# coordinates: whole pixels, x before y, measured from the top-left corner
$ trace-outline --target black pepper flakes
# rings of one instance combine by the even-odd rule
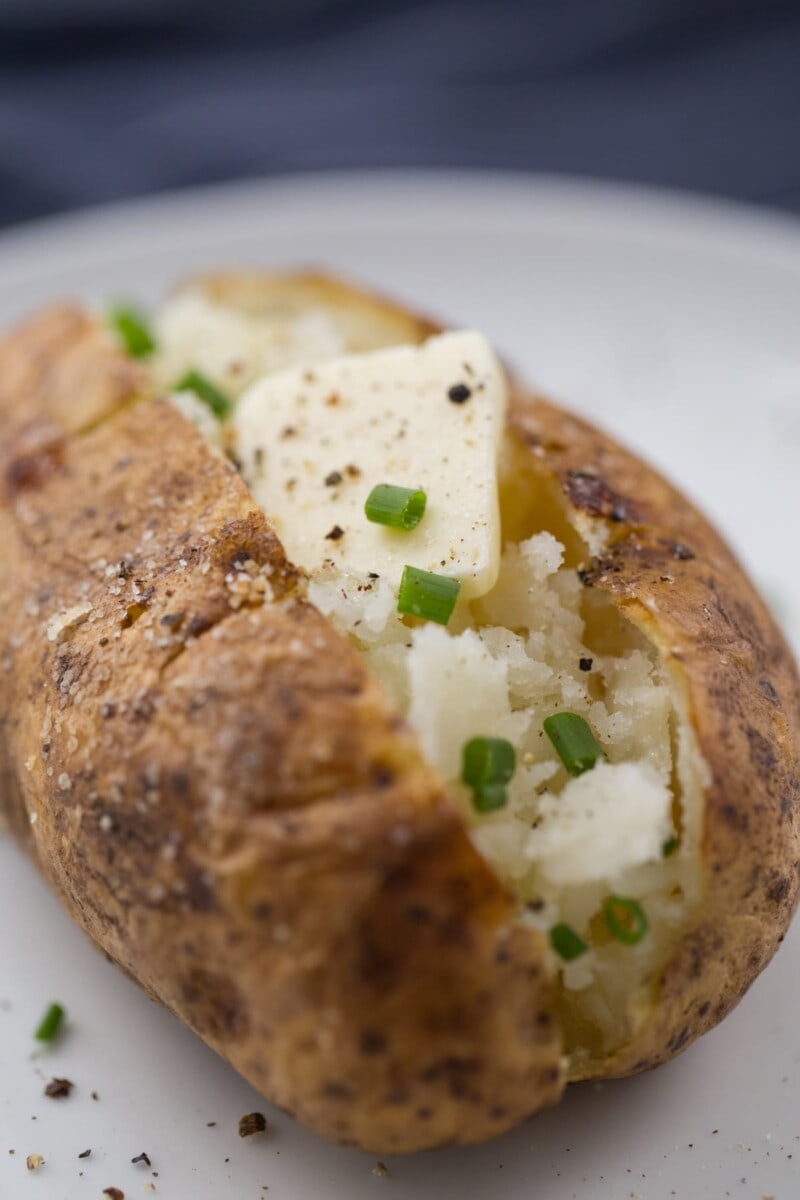
[[[90,1157],[92,1153],[91,1147],[78,1154],[78,1159],[86,1159]]]
[[[267,1124],[265,1116],[259,1112],[254,1112],[245,1115],[240,1119],[238,1129],[239,1136],[242,1138],[248,1137],[266,1130]]]
[[[579,669],[584,672],[588,672],[592,670],[593,660],[591,657],[581,657],[579,660]]]
[[[338,524],[333,526],[331,530],[325,535],[325,540],[339,541],[344,535],[345,532]]]
[[[142,1152],[131,1159],[131,1163],[135,1165],[139,1164],[143,1164],[149,1168],[152,1164],[147,1152]]]
[[[326,486],[331,487],[339,485],[343,482],[343,474],[337,470],[332,471],[326,476],[324,481]]]
[[[448,397],[451,402],[458,404],[462,404],[469,400],[472,394],[471,390],[465,383],[458,383],[451,386],[448,390]]]
[[[54,1077],[46,1086],[44,1090],[44,1095],[50,1098],[59,1099],[68,1097],[75,1086],[71,1081],[65,1078]]]

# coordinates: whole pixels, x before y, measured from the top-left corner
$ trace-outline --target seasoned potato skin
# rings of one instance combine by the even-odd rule
[[[328,1137],[386,1152],[483,1139],[556,1099],[565,1084],[559,1035],[551,1016],[553,983],[540,933],[513,924],[513,904],[473,847],[434,773],[352,649],[303,597],[303,581],[232,467],[213,453],[170,403],[149,398],[146,378],[114,352],[111,366],[129,379],[128,389],[105,389],[106,345],[97,344],[100,396],[86,397],[87,423],[58,424],[62,410],[73,418],[55,365],[89,334],[81,316],[62,310],[46,314],[10,337],[0,349],[0,378],[27,378],[57,329],[58,356],[33,410],[49,437],[36,456],[19,443],[11,417],[27,403],[27,390],[3,392],[5,502],[1,512],[0,616],[3,796],[10,824],[90,936],[149,992],[178,1014],[268,1097]]]
[[[473,847],[440,780],[355,653],[305,599],[303,581],[239,478],[83,312],[65,306],[38,316],[0,344],[0,465],[3,483],[0,624],[3,805],[12,829],[91,937],[146,989],[181,1017],[269,1098],[329,1138],[382,1153],[483,1140],[557,1100],[566,1082],[549,955],[542,935],[514,922],[514,905]],[[798,901],[800,693],[796,668],[777,628],[728,548],[691,505],[654,472],[596,430],[514,384],[510,426],[525,459],[559,494],[568,512],[605,530],[609,548],[581,568],[585,586],[603,590],[656,643],[679,682],[710,777],[703,830],[706,897],[660,979],[658,1002],[629,1045],[585,1074],[617,1076],[653,1066],[675,1054],[724,1016],[775,951]],[[363,344],[424,339],[436,324],[323,276],[210,276],[203,285],[219,299],[249,309],[319,302],[353,325],[376,315]]]

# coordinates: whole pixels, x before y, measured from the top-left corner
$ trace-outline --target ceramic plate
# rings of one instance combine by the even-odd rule
[[[800,648],[800,567],[796,549],[800,494],[800,227],[787,218],[660,193],[527,177],[407,172],[305,177],[187,192],[37,224],[0,236],[0,324],[55,296],[156,298],[179,275],[212,265],[324,263],[463,325],[479,327],[541,387],[616,433],[686,487],[728,534]],[[170,1200],[483,1200],[595,1200],[795,1197],[800,1190],[800,1022],[800,928],[790,935],[776,960],[725,1024],[664,1069],[632,1080],[572,1088],[560,1106],[486,1146],[385,1160],[385,1175],[370,1155],[329,1146],[272,1109],[228,1067],[95,952],[9,842],[0,840],[0,1197],[64,1200],[101,1196],[104,1188]],[[31,1031],[53,998],[69,1009],[69,1031],[51,1050],[36,1053]],[[268,1134],[240,1140],[238,1118],[256,1108],[267,1114]],[[54,1074],[76,1083],[69,1099],[45,1099],[42,1088]],[[36,1173],[26,1171],[27,1154],[46,1160]]]

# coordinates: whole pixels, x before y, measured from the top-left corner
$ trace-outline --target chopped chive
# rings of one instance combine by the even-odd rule
[[[443,625],[447,624],[455,606],[460,588],[460,581],[406,565],[403,571],[398,595],[397,612],[433,621]]]
[[[476,737],[467,742],[463,747],[462,758],[462,781],[475,789],[487,784],[504,784],[512,778],[516,764],[516,756],[514,748],[511,743],[502,738]]]
[[[549,935],[549,940],[554,951],[566,962],[571,962],[585,953],[588,949],[588,945],[571,926],[565,923],[560,923],[551,928]]]
[[[208,406],[219,420],[223,420],[230,414],[232,407],[231,399],[199,371],[192,369],[185,374],[175,386],[174,390],[179,392],[188,390],[194,392],[197,397]]]
[[[123,342],[126,350],[133,357],[139,358],[148,357],[156,348],[156,342],[146,319],[137,309],[127,306],[118,306],[110,310],[108,318],[111,325]]]
[[[409,531],[415,528],[423,517],[426,506],[426,493],[422,490],[416,490],[384,483],[376,485],[371,491],[365,503],[365,515],[369,521],[397,529]]]
[[[674,854],[678,846],[678,837],[674,835],[664,841],[662,848],[662,857],[666,858]]]
[[[508,797],[505,785],[501,783],[484,783],[474,789],[472,801],[474,809],[478,812],[485,813],[501,809],[508,803]]]
[[[502,738],[476,737],[465,743],[462,754],[462,781],[473,789],[473,807],[479,812],[493,811],[505,806],[508,799],[505,785],[513,776],[516,764],[516,753],[511,743]]]
[[[584,718],[574,713],[565,712],[552,715],[543,721],[543,729],[551,741],[567,771],[573,776],[577,776],[594,767],[599,760],[606,760],[606,756]]]
[[[50,1041],[55,1038],[61,1026],[65,1013],[63,1007],[55,1003],[50,1005],[35,1032],[35,1038],[40,1041]]]
[[[632,899],[611,895],[604,901],[603,914],[607,928],[614,939],[626,945],[637,945],[649,930],[649,924],[643,909],[639,903]]]

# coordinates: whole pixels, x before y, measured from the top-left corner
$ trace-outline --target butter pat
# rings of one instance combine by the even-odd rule
[[[396,588],[406,564],[459,579],[464,599],[486,594],[498,577],[501,539],[497,492],[497,457],[505,421],[507,390],[503,370],[485,338],[477,332],[459,331],[436,336],[420,346],[404,346],[336,358],[308,367],[270,375],[253,384],[241,398],[233,421],[244,478],[280,536],[290,559],[313,574],[326,560],[358,572],[375,573]],[[382,482],[426,491],[427,509],[419,526],[411,532],[391,530],[367,521],[363,505],[373,486]]]

